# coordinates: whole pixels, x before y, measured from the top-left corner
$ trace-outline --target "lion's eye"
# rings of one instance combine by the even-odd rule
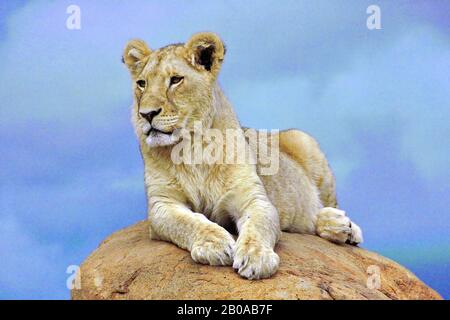
[[[184,78],[185,77],[179,76],[172,76],[170,79],[170,85],[173,85],[181,82]]]
[[[144,80],[140,80],[136,81],[136,82],[139,88],[144,89],[146,85],[146,81]]]

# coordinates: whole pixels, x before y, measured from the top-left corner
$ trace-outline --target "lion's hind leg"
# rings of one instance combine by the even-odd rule
[[[335,181],[333,174],[329,166],[325,156],[317,142],[309,135],[299,130],[292,129],[279,132],[279,139],[280,151],[286,154],[301,166],[304,170],[306,174],[316,186],[319,192],[320,199],[323,205],[324,206],[337,208]]]
[[[332,242],[343,244],[344,243],[355,245],[363,242],[362,232],[359,226],[353,222],[346,216],[345,211],[329,207],[325,207],[320,210],[316,218],[316,234]]]
[[[302,215],[294,220],[294,226],[289,230],[295,232],[306,233],[303,226],[308,225],[304,219],[310,219],[313,229],[317,235],[332,242],[339,243],[360,244],[363,240],[362,233],[360,227],[353,222],[346,216],[345,211],[337,209],[335,179],[324,154],[321,150],[317,142],[309,135],[299,130],[288,130],[279,132],[279,137],[280,151],[286,154],[300,166],[308,181],[298,184],[305,196],[301,199],[302,207]],[[318,197],[317,201],[305,201],[305,199],[315,199]]]

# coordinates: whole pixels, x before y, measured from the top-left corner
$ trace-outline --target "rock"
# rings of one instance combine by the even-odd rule
[[[428,287],[409,271],[398,264],[379,255],[357,247],[336,245],[316,236],[284,233],[280,242],[275,249],[281,260],[279,271],[270,279],[250,281],[242,278],[230,267],[218,267],[196,264],[191,258],[189,253],[167,242],[150,240],[147,222],[141,222],[115,233],[105,240],[101,244],[80,267],[81,288],[72,290],[72,299],[270,299],[442,299],[435,291]],[[377,282],[377,270],[381,281]]]

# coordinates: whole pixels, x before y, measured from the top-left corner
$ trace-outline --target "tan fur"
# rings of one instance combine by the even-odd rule
[[[195,122],[199,120],[204,128],[214,128],[223,132],[227,129],[242,129],[235,114],[216,81],[225,53],[225,48],[219,37],[212,33],[200,33],[195,35],[185,44],[172,45],[153,51],[140,40],[129,41],[124,52],[124,61],[130,71],[133,82],[134,102],[132,112],[132,119],[139,142],[144,163],[147,195],[152,238],[173,242],[180,247],[189,250],[193,259],[198,262],[215,265],[232,265],[244,277],[251,279],[267,278],[278,269],[279,259],[273,249],[279,238],[281,230],[312,234],[316,233],[332,241],[343,242],[350,240],[357,243],[362,240],[359,234],[353,234],[350,223],[330,208],[324,211],[324,207],[336,207],[335,185],[334,178],[326,160],[313,138],[297,129],[279,132],[280,153],[278,173],[271,176],[258,176],[256,165],[246,164],[175,164],[171,158],[171,151],[178,141],[177,130],[184,128],[192,130]],[[143,115],[151,112],[158,113],[151,121],[152,127],[167,133],[147,132],[150,125]],[[236,224],[239,235],[236,241],[224,227]],[[173,76],[184,77],[179,83],[171,84]],[[146,81],[145,88],[140,88],[135,81]],[[320,221],[320,229],[316,226]]]

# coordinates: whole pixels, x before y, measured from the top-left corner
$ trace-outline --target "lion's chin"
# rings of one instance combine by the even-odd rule
[[[158,131],[150,131],[146,139],[145,140],[146,144],[150,147],[157,147],[170,146],[175,144],[180,141],[180,136],[175,133],[177,132],[169,133],[165,133]]]

